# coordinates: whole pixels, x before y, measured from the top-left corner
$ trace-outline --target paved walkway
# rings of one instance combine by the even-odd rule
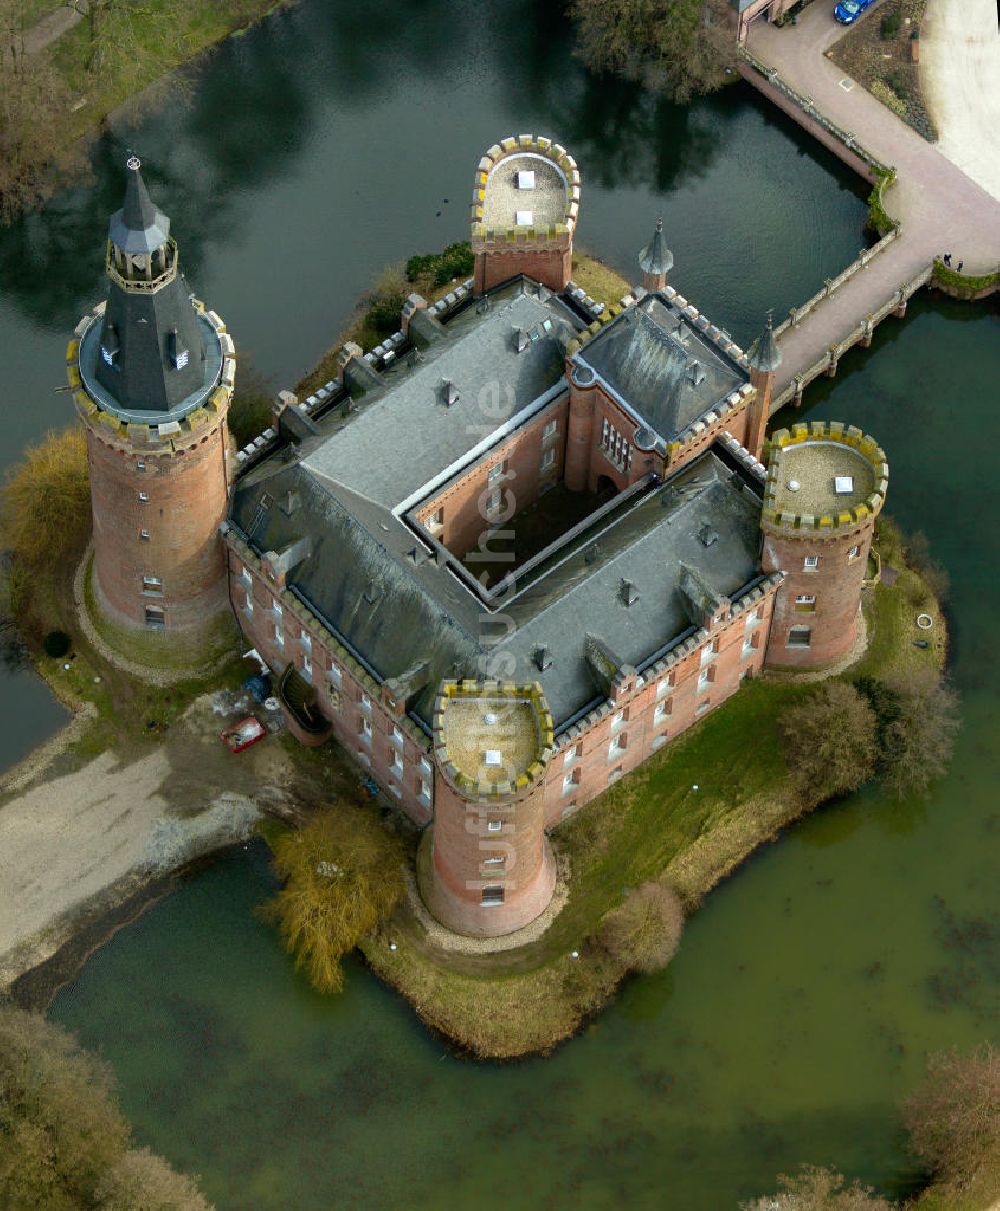
[[[35,54],[60,38],[83,19],[89,10],[88,0],[76,0],[76,3],[65,3],[43,17],[23,35],[24,52],[28,54]]]
[[[891,297],[902,284],[915,278],[938,255],[951,251],[955,263],[964,259],[966,273],[989,272],[1000,266],[1000,203],[956,166],[827,59],[824,52],[843,33],[826,3],[816,3],[806,8],[797,25],[780,28],[758,21],[752,29],[748,50],[775,70],[791,87],[811,98],[818,111],[854,135],[860,143],[884,163],[896,166],[898,180],[886,196],[886,210],[903,225],[901,237],[816,309],[808,318],[782,335],[780,344],[783,360],[776,385],[776,394]],[[928,0],[931,17],[942,0]]]

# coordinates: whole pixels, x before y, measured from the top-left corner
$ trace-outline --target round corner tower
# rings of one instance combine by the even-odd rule
[[[471,209],[471,247],[475,258],[474,293],[478,295],[523,273],[560,293],[572,278],[572,244],[579,211],[580,193],[580,174],[574,158],[562,147],[545,138],[525,134],[504,139],[489,149],[478,165]]]
[[[874,439],[838,422],[814,422],[775,432],[770,440],[767,480],[762,518],[763,540],[762,566],[766,572],[782,571],[784,580],[777,594],[765,662],[771,666],[812,667],[830,664],[848,653],[856,640],[861,596],[876,519],[884,504],[888,481],[887,457]]]
[[[106,257],[109,297],[80,322],[67,351],[68,375],[77,410],[86,428],[94,530],[94,591],[100,607],[115,621],[128,627],[179,630],[198,626],[228,606],[224,553],[218,530],[227,513],[230,484],[227,419],[234,383],[235,349],[221,319],[193,298],[179,269],[177,244],[170,236],[170,220],[151,202],[135,156],[128,160],[125,205],[111,218]]]
[[[532,922],[549,904],[555,887],[555,862],[544,830],[544,774],[553,746],[552,718],[539,685],[518,686],[488,681],[443,682],[434,711],[434,752],[437,765],[431,871],[422,879],[421,892],[432,914],[447,927],[462,934],[484,937],[506,935]]]

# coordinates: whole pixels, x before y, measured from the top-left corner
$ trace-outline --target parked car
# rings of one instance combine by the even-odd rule
[[[875,0],[839,0],[834,10],[834,16],[837,21],[846,25],[854,23],[862,13],[873,4]]]

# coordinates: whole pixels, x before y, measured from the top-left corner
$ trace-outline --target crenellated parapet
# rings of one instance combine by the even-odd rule
[[[201,302],[193,300],[194,309],[217,336],[221,352],[221,365],[218,381],[194,408],[178,419],[149,420],[104,407],[99,396],[91,395],[83,382],[80,363],[82,343],[93,327],[101,323],[106,306],[103,302],[81,321],[67,347],[67,377],[78,415],[95,437],[103,444],[122,453],[140,451],[153,457],[176,455],[196,447],[220,427],[230,408],[235,382],[236,354],[234,343],[221,317],[213,311],[208,311]]]
[[[553,747],[553,720],[539,683],[519,685],[512,682],[465,680],[443,682],[435,704],[433,722],[434,752],[438,768],[451,787],[466,799],[499,803],[521,798],[542,781]]]
[[[765,451],[768,467],[762,523],[764,531],[788,536],[797,534],[818,537],[856,528],[874,519],[883,507],[888,486],[888,465],[885,453],[875,440],[857,428],[834,421],[814,421],[779,430],[772,435]]]

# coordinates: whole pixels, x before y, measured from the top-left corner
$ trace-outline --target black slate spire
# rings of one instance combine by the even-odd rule
[[[781,363],[781,355],[773,333],[771,313],[769,311],[765,330],[753,343],[747,353],[747,360],[750,367],[764,373],[772,373],[778,369]]]
[[[169,239],[170,221],[152,202],[142,177],[140,160],[134,155],[127,160],[127,182],[124,206],[112,216],[109,229],[109,238],[124,254],[150,254],[167,244]]]
[[[663,235],[663,228],[662,217],[658,217],[653,237],[647,246],[643,248],[639,255],[639,265],[643,272],[652,276],[665,275],[673,268],[673,257],[671,251],[666,247]]]
[[[110,281],[96,365],[96,380],[123,410],[142,413],[172,413],[194,407],[213,385],[206,382],[207,342],[218,339],[199,322],[184,277],[179,271],[177,248],[170,236],[170,219],[152,202],[141,175],[139,159],[133,156],[127,161],[127,180],[124,206],[112,216],[109,228],[108,274]]]

